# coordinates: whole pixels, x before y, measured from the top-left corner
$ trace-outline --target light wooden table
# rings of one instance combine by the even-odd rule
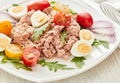
[[[73,77],[62,80],[57,81],[53,82],[49,82],[52,83],[120,83],[120,47],[118,48],[105,60],[101,63],[95,67],[81,74],[77,75]],[[25,80],[22,79],[14,76],[2,70],[0,70],[0,83],[35,83],[33,82],[32,82]],[[15,1],[15,0],[0,0],[0,5],[4,3],[6,4],[10,2]],[[10,1],[8,2],[6,1]]]

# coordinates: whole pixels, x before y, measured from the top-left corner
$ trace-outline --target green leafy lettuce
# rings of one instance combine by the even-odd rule
[[[45,30],[46,32],[47,26],[48,28],[48,23],[46,24],[41,27],[34,30],[33,37],[34,41],[37,41],[40,36],[42,35]]]

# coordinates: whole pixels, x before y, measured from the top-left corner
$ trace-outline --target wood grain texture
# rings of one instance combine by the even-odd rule
[[[83,73],[70,78],[65,79],[53,82],[49,82],[52,83],[120,83],[120,47],[114,51],[110,56],[101,63],[95,67]],[[0,83],[35,83],[33,82],[32,82],[19,78],[5,72],[6,71],[0,70]]]

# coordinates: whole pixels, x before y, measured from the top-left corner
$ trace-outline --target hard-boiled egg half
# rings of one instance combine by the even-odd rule
[[[17,19],[19,19],[26,14],[27,14],[28,9],[27,8],[26,6],[22,6],[18,5],[19,6],[14,6],[8,9],[8,13],[13,17]]]
[[[71,51],[70,51],[73,56],[78,57],[89,55],[91,53],[92,49],[91,45],[86,41],[78,40],[80,41],[78,41],[72,46]]]
[[[80,30],[79,36],[80,40],[84,40],[90,42],[88,43],[92,44],[95,38],[94,33],[89,30],[85,29],[81,29],[83,30]]]
[[[48,20],[48,16],[44,13],[39,10],[35,12],[34,12],[32,16],[31,17],[31,22],[33,27],[39,27],[46,23]]]
[[[2,50],[3,52],[7,44],[11,43],[11,38],[10,38],[4,34],[0,33],[0,53]]]

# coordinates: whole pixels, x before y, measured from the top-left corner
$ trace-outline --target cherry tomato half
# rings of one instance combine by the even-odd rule
[[[54,18],[54,22],[56,25],[65,26],[69,26],[71,22],[71,18],[72,19],[70,14],[68,14],[64,12],[59,12],[55,14]]]
[[[49,4],[48,0],[36,0],[34,1],[30,3],[29,3],[27,7],[28,7],[28,11],[35,10],[39,10],[43,11],[45,8],[50,7],[50,2]]]
[[[77,22],[82,26],[85,28],[89,28],[93,23],[93,19],[91,15],[90,14],[86,12],[82,12],[82,13],[77,14]]]
[[[22,56],[22,50],[19,45],[13,44],[7,44],[5,48],[5,52],[6,56],[10,59],[21,58]]]
[[[23,51],[22,58],[23,63],[27,66],[31,66],[29,67],[36,65],[38,60],[39,60],[40,54],[39,50],[33,47],[28,47],[30,48],[27,48]]]

